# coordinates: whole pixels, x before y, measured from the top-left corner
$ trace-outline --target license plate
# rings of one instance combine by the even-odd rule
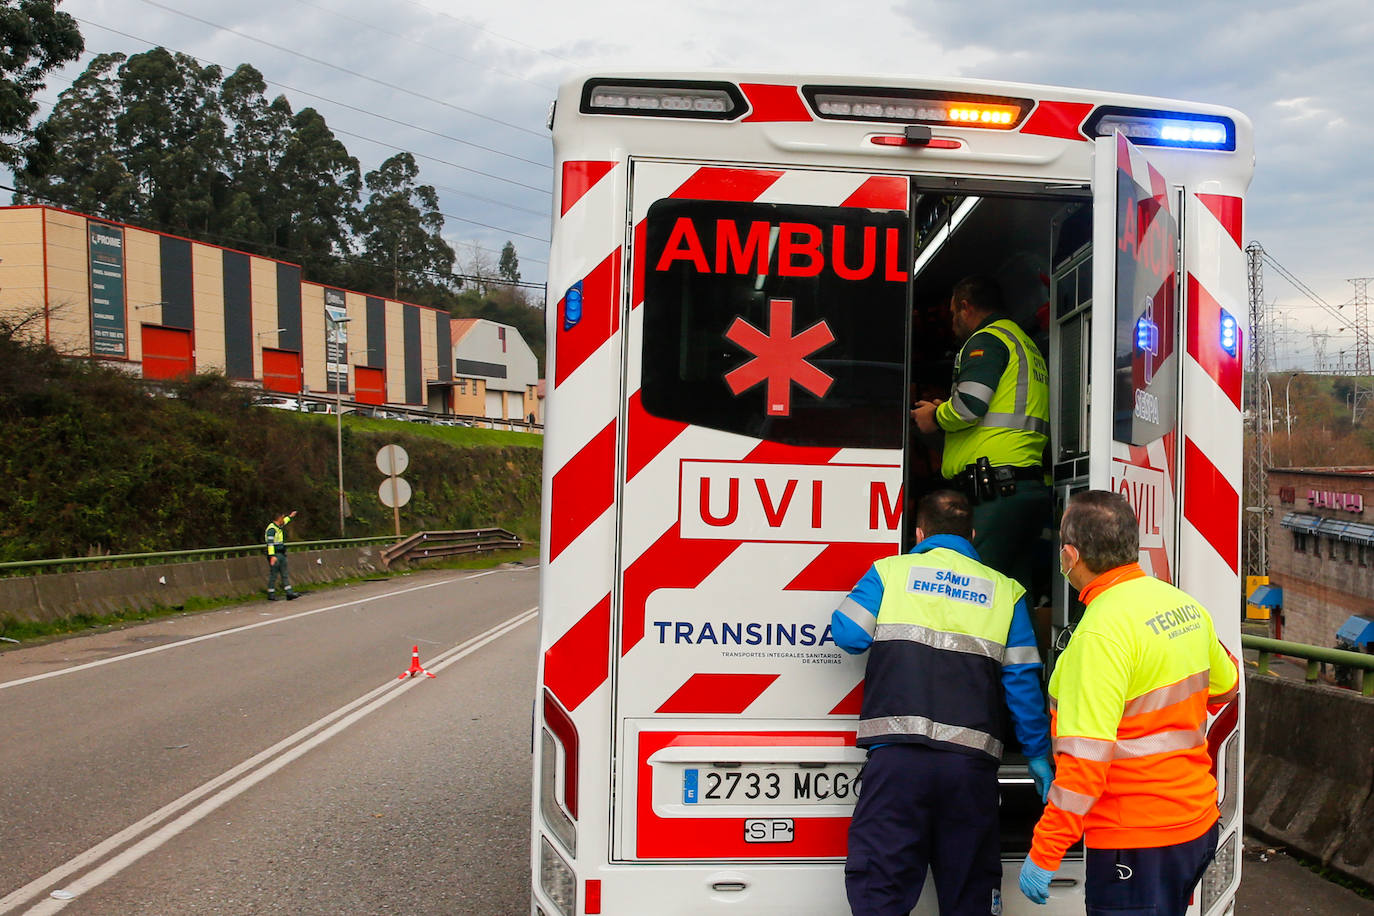
[[[721,767],[688,767],[683,770],[682,799],[684,805],[791,805],[851,803],[857,799],[860,788],[860,764],[829,764],[821,766],[808,766],[746,763],[737,766]]]

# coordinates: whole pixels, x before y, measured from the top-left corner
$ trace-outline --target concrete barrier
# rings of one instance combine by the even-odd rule
[[[1350,691],[1247,672],[1245,824],[1252,832],[1319,861],[1336,871],[1374,887],[1374,700]]]
[[[177,607],[191,598],[230,598],[265,593],[267,564],[261,555],[150,566],[89,570],[0,579],[0,619],[39,622],[51,622],[83,615],[107,615],[126,610],[144,610],[159,606]],[[314,584],[375,573],[382,568],[377,547],[367,545],[358,547],[292,551],[289,555],[291,581],[296,585]]]

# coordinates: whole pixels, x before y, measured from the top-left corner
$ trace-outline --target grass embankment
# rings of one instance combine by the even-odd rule
[[[291,541],[340,537],[336,419],[251,405],[251,393],[218,376],[198,376],[158,393],[101,362],[65,359],[47,347],[23,343],[10,327],[0,327],[0,470],[7,484],[0,488],[0,561],[191,549],[259,543],[268,520],[285,511],[300,510],[287,532]],[[342,435],[344,488],[349,512],[342,536],[388,535],[393,532],[393,513],[377,496],[384,477],[376,467],[377,450],[392,442],[406,448],[410,463],[404,474],[414,497],[401,511],[402,532],[504,526],[531,543],[538,540],[542,437],[532,434],[344,417]]]

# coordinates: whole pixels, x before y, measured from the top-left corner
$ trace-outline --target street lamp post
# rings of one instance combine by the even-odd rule
[[[351,318],[344,316],[335,319],[331,315],[330,319],[337,349],[336,354],[344,368],[342,380],[337,374],[335,378],[336,398],[336,436],[338,483],[339,531],[341,539],[345,536],[345,503],[342,455],[342,427],[341,412],[344,381],[347,377],[347,359],[346,342],[340,340],[339,326],[348,322]]]

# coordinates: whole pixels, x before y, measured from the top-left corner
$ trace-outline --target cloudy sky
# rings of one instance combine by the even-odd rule
[[[516,244],[524,280],[543,282],[546,272],[552,155],[544,120],[558,84],[569,73],[590,69],[729,69],[979,77],[1093,88],[1219,103],[1244,111],[1256,125],[1257,163],[1247,207],[1246,241],[1259,241],[1277,262],[1332,307],[1346,314],[1357,290],[1347,279],[1373,276],[1374,134],[1374,22],[1365,0],[1316,0],[1306,3],[1159,0],[1135,5],[1069,0],[1041,4],[995,0],[898,0],[891,2],[665,0],[503,0],[481,4],[436,0],[62,0],[61,8],[79,19],[89,53],[54,79],[39,98],[51,102],[96,52],[136,52],[159,44],[226,67],[251,62],[295,108],[316,107],[367,171],[401,148],[416,153],[424,181],[438,188],[448,236],[464,260],[493,258],[507,239]],[[1279,360],[1312,360],[1312,326],[1333,334],[1325,346],[1329,359],[1354,343],[1350,331],[1272,269],[1265,279],[1266,299],[1276,303]]]

